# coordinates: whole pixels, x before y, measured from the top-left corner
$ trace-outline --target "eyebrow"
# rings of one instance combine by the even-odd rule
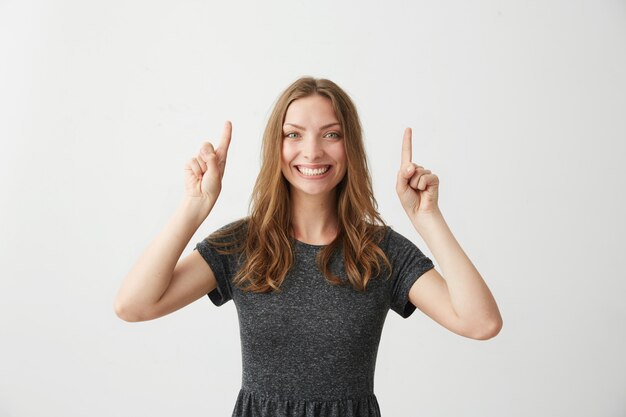
[[[340,123],[338,122],[335,122],[328,124],[321,127],[320,130],[322,130],[330,127],[336,125],[340,125]],[[305,128],[299,125],[291,123],[285,123],[285,125],[290,125],[294,127],[298,128],[302,130],[306,130]]]

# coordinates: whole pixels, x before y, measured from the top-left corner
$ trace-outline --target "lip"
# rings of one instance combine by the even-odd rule
[[[317,169],[327,167],[331,167],[331,165],[329,164],[295,164],[294,167],[303,167],[311,169]]]

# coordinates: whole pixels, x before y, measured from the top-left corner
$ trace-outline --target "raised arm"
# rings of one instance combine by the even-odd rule
[[[188,161],[185,167],[185,177],[186,195],[174,214],[162,231],[152,241],[124,279],[114,301],[114,310],[119,317],[126,321],[141,321],[153,319],[178,309],[198,299],[216,286],[212,271],[196,252],[179,261],[182,252],[199,227],[209,214],[219,196],[232,129],[231,122],[226,122],[218,149],[214,149],[210,142],[204,142],[197,156]]]
[[[434,268],[423,274],[413,285],[409,293],[411,303],[447,329],[466,337],[483,340],[493,337],[498,334],[502,326],[502,319],[495,300],[486,284],[448,227],[438,206],[438,194],[439,178],[429,170],[412,162],[412,130],[407,128],[404,134],[402,150],[401,166],[398,173],[396,190],[403,206],[413,225],[427,245],[442,269],[443,276]]]

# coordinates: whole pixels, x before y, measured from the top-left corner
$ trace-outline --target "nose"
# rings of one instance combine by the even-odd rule
[[[321,158],[324,152],[323,147],[321,142],[318,138],[309,136],[310,137],[305,138],[303,145],[303,155],[306,159],[310,161],[314,161]]]

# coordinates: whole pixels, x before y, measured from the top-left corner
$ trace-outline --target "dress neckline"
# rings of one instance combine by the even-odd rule
[[[317,249],[321,249],[326,247],[330,245],[328,244],[315,244],[304,242],[296,238],[293,233],[289,233],[289,237],[295,245],[303,247],[305,247]],[[294,231],[289,231],[292,232]]]
[[[292,238],[296,244],[306,247],[314,248],[318,249],[323,248],[329,245],[324,245],[312,244],[300,241],[300,240],[293,238]]]

